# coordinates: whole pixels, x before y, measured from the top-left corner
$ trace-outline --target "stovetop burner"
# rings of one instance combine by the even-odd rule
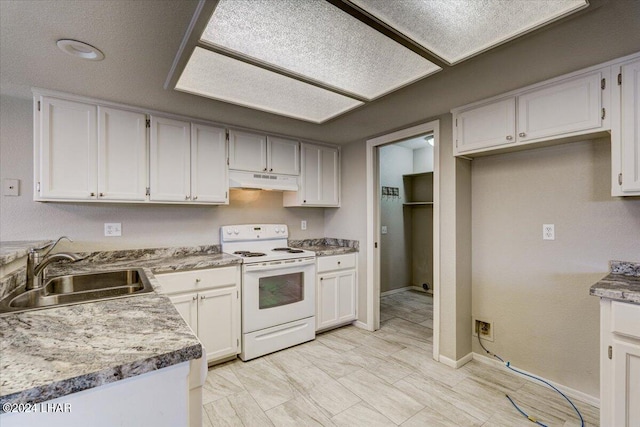
[[[290,253],[302,253],[305,251],[288,247],[283,247],[281,248],[275,248],[271,250],[274,251],[280,251]]]
[[[234,254],[239,255],[242,257],[257,257],[266,256],[266,254],[261,252],[241,251],[235,251]]]

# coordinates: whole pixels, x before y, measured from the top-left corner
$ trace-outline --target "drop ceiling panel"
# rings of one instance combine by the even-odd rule
[[[297,80],[196,46],[175,88],[186,92],[294,118],[320,123],[363,104],[362,102]]]
[[[427,50],[451,64],[461,61],[566,15],[588,6],[587,0],[404,0],[400,1],[378,0],[349,0],[350,2],[406,36]]]
[[[390,39],[324,0],[220,0],[201,38],[201,42],[223,50],[252,58],[258,61],[339,90],[369,100],[383,95],[440,70],[439,67],[398,43]]]

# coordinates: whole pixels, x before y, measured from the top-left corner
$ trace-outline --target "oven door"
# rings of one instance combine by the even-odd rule
[[[303,258],[301,259],[285,260],[243,265],[243,292],[242,315],[242,333],[247,333],[309,317],[315,315],[315,258]]]

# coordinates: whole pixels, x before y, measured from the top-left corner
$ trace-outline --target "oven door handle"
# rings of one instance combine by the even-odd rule
[[[254,272],[274,270],[281,269],[285,269],[296,268],[312,264],[315,264],[315,258],[306,258],[302,260],[298,259],[290,261],[274,261],[270,262],[265,265],[261,264],[248,264],[244,265],[245,272]]]

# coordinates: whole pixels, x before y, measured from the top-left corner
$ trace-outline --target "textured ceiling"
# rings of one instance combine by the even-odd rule
[[[304,122],[171,90],[164,90],[163,85],[183,36],[197,5],[195,0],[162,1],[156,0],[96,1],[92,0],[20,1],[0,0],[0,94],[26,98],[31,98],[30,87],[41,87],[240,126],[320,141],[346,143],[367,138],[412,125],[445,113],[457,106],[640,50],[640,0],[592,0],[589,8],[573,17],[553,24],[379,99],[367,105],[321,125]],[[101,49],[107,57],[101,62],[81,61],[59,51],[54,42],[61,38],[78,39]]]

